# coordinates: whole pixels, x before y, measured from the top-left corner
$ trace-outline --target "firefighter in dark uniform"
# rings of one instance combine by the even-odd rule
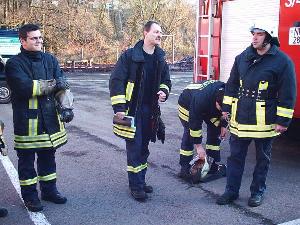
[[[225,191],[217,200],[217,204],[221,205],[228,204],[238,198],[248,147],[252,140],[255,142],[256,152],[256,164],[253,175],[253,179],[250,188],[251,196],[248,201],[249,207],[255,207],[261,205],[266,188],[266,179],[270,163],[271,155],[272,142],[275,137],[286,130],[292,119],[296,97],[296,86],[294,65],[288,56],[278,49],[277,28],[267,21],[258,21],[251,29],[252,37],[252,45],[235,58],[235,61],[228,81],[226,87],[223,105],[224,116],[229,113],[231,114],[230,127],[231,138],[230,139],[230,155],[227,161],[227,183]]]
[[[220,148],[221,138],[225,138],[227,122],[221,118],[222,116],[221,107],[225,89],[225,85],[223,82],[214,80],[202,81],[204,82],[189,85],[184,89],[179,98],[178,103],[178,111],[180,120],[184,128],[184,132],[182,138],[180,153],[180,160],[181,170],[178,176],[190,182],[191,178],[189,171],[191,166],[189,162],[193,159],[194,151],[194,145],[199,158],[206,158],[206,154],[213,159],[209,173],[212,174],[218,172],[218,166],[220,166],[216,163],[221,161],[220,152]],[[207,130],[206,153],[202,145],[202,124],[204,120],[207,126]]]
[[[56,180],[57,176],[56,172],[55,153],[56,149],[63,145],[67,142],[67,135],[63,122],[69,122],[73,117],[72,109],[65,110],[59,115],[56,107],[55,94],[64,89],[68,89],[68,85],[64,76],[55,57],[47,53],[41,52],[43,40],[38,26],[33,24],[26,24],[19,29],[19,38],[22,46],[20,53],[7,61],[6,66],[6,75],[7,81],[12,91],[12,102],[14,129],[14,147],[17,152],[18,158],[18,171],[22,197],[28,210],[36,212],[43,210],[36,187],[39,180],[41,192],[41,198],[46,201],[50,201],[59,204],[63,204],[68,200],[60,194],[56,187]],[[34,166],[35,158],[35,154],[37,154],[37,172]]]
[[[170,92],[171,84],[168,66],[164,58],[165,54],[163,50],[158,46],[161,41],[161,28],[159,24],[153,21],[149,21],[144,26],[144,40],[137,42],[135,46],[125,51],[120,57],[110,78],[110,93],[113,109],[116,117],[122,120],[126,116],[134,117],[135,125],[129,127],[118,124],[114,124],[113,129],[114,133],[118,136],[126,139],[127,161],[127,168],[129,183],[131,194],[136,201],[144,201],[147,197],[146,193],[150,193],[154,190],[150,185],[146,185],[145,178],[147,167],[147,159],[149,155],[148,145],[150,140],[154,141],[157,124],[158,113],[158,101],[163,102],[166,100]]]

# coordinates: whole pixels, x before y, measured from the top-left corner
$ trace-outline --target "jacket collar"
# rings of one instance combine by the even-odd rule
[[[252,45],[250,46],[246,49],[246,57],[247,61],[251,61],[256,58],[257,58],[258,53],[257,55],[256,49],[253,48]],[[273,55],[277,54],[278,50],[278,47],[275,45],[271,45],[271,47],[268,52],[267,52],[263,55]]]
[[[143,45],[144,41],[142,40],[141,40],[137,42],[133,48],[132,60],[136,62],[145,62],[144,56],[143,53]],[[158,46],[156,46],[154,52],[154,53],[156,57],[159,61],[163,61],[165,56],[165,52]]]

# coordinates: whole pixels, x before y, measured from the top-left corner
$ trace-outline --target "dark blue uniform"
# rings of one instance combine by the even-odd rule
[[[193,157],[194,144],[202,144],[202,126],[203,120],[207,125],[207,134],[206,149],[207,155],[213,158],[215,162],[220,162],[220,141],[219,137],[221,130],[221,126],[226,127],[227,123],[221,119],[222,114],[221,111],[216,108],[216,94],[219,89],[224,89],[225,85],[222,81],[211,80],[200,83],[188,85],[181,94],[178,101],[178,109],[179,117],[184,128],[184,132],[182,138],[180,153],[180,164],[183,170],[188,171],[190,166],[189,163]]]
[[[231,154],[228,158],[227,163],[227,182],[226,191],[233,196],[238,196],[248,147],[253,139],[256,147],[256,159],[257,161],[250,190],[252,196],[263,194],[266,188],[266,179],[271,157],[271,147],[273,138],[280,134],[275,131],[276,123],[287,128],[293,115],[296,96],[295,70],[292,61],[273,44],[268,52],[263,55],[258,55],[256,50],[251,46],[235,58],[235,60],[226,88],[223,104],[223,111],[231,113],[230,130],[231,134],[230,143]]]
[[[61,121],[56,109],[54,95],[41,95],[38,80],[45,80],[56,79],[63,76],[57,61],[52,55],[40,52],[29,52],[22,48],[19,54],[8,60],[6,67],[6,75],[7,81],[12,91],[12,100],[14,131],[14,147],[19,158],[18,163],[18,170],[22,196],[24,200],[28,200],[38,198],[36,186],[39,180],[41,191],[46,194],[56,191],[56,175],[55,152],[57,148],[65,144],[67,141],[66,131],[64,125]],[[34,167],[35,155],[37,153],[37,172]]]
[[[161,90],[168,96],[171,88],[171,84],[168,66],[164,58],[165,54],[162,49],[157,46],[152,56],[143,51],[143,41],[139,41],[134,47],[124,52],[119,59],[114,70],[111,75],[110,80],[110,92],[111,100],[114,112],[124,112],[129,116],[133,116],[135,121],[135,127],[129,127],[116,124],[113,125],[113,132],[118,136],[126,139],[127,161],[127,167],[130,189],[136,191],[143,191],[145,184],[145,176],[148,165],[147,160],[149,153],[148,144],[153,135],[152,125],[155,120],[155,110],[158,106],[157,92]]]

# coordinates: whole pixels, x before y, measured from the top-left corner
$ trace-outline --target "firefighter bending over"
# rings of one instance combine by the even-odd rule
[[[222,116],[221,107],[225,89],[225,85],[223,82],[214,80],[209,80],[201,83],[191,84],[186,87],[181,94],[178,101],[178,111],[180,120],[184,128],[184,132],[182,138],[180,153],[180,160],[181,170],[179,174],[179,177],[187,181],[199,182],[198,178],[195,180],[193,176],[191,176],[190,171],[191,166],[190,163],[193,157],[193,149],[195,148],[199,158],[204,159],[207,155],[213,159],[210,163],[210,169],[208,174],[216,174],[223,171],[223,176],[225,176],[225,165],[219,164],[216,163],[221,161],[220,152],[220,147],[221,139],[225,137],[227,122],[221,118]],[[201,144],[202,140],[202,124],[204,120],[207,125],[207,131],[206,152]]]
[[[238,198],[248,147],[252,140],[255,142],[256,152],[256,164],[253,175],[253,179],[250,188],[251,196],[248,201],[249,207],[255,207],[261,205],[266,188],[266,179],[270,163],[273,138],[286,130],[292,119],[296,97],[296,86],[294,65],[288,56],[278,49],[279,41],[278,43],[276,25],[265,21],[257,21],[250,30],[253,36],[251,46],[249,47],[236,57],[226,87],[223,105],[223,112],[231,112],[230,131],[231,135],[230,142],[230,155],[227,160],[227,183],[224,194],[217,199],[217,204],[222,205],[228,204]]]
[[[14,131],[14,147],[17,152],[18,158],[18,171],[22,197],[26,206],[29,210],[34,212],[43,210],[36,187],[39,180],[41,192],[41,199],[58,204],[63,204],[68,200],[57,191],[56,182],[57,175],[56,171],[55,150],[67,142],[67,137],[64,122],[69,122],[73,119],[72,104],[72,97],[63,96],[68,93],[69,86],[56,58],[50,54],[42,52],[42,46],[43,40],[39,26],[32,24],[26,24],[19,29],[19,38],[22,46],[19,54],[9,59],[6,65],[6,73],[7,81],[12,91],[12,100]],[[34,164],[37,153],[37,172],[35,169]]]

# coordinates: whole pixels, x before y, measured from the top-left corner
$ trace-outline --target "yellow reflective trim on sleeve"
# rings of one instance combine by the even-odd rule
[[[258,89],[261,90],[267,90],[268,86],[268,82],[266,81],[260,81]]]
[[[178,105],[178,114],[179,118],[180,118],[185,121],[188,122],[189,118],[189,111],[182,107],[183,106]]]
[[[220,124],[220,122],[219,118],[211,118],[210,121],[214,126],[218,127]]]
[[[266,123],[265,119],[266,117],[266,113],[265,102],[256,102],[256,115],[257,125],[265,125]]]
[[[290,109],[282,107],[277,106],[277,116],[285,117],[288,118],[292,118],[293,116],[294,110],[292,109]]]
[[[220,150],[220,146],[214,145],[208,145],[207,143],[206,148],[208,150],[212,150],[219,151]]]
[[[45,176],[38,176],[38,179],[41,181],[48,181],[53,180],[57,178],[57,174],[55,173],[50,174]]]
[[[197,138],[202,136],[202,130],[191,130],[190,128],[190,133],[191,137]]]
[[[23,180],[19,180],[21,186],[27,186],[32,185],[37,183],[38,179],[38,177],[36,177],[32,179]]]
[[[132,82],[128,82],[127,84],[126,91],[126,95],[125,99],[128,101],[132,100],[131,99],[134,87],[134,83]]]
[[[37,96],[41,95],[40,88],[40,86],[38,80],[33,80],[33,87],[32,96]]]
[[[159,86],[160,89],[166,89],[169,93],[170,90],[168,86],[164,84],[160,84],[160,88]]]
[[[123,103],[126,103],[125,95],[119,95],[111,97],[111,101],[112,105]]]
[[[148,164],[146,163],[144,164],[143,164],[137,167],[129,166],[127,166],[127,171],[129,172],[138,173],[143,170],[147,168],[148,166]]]
[[[232,105],[233,97],[228,96],[224,96],[223,100],[223,104]]]
[[[180,149],[180,155],[187,156],[193,156],[193,151]]]

